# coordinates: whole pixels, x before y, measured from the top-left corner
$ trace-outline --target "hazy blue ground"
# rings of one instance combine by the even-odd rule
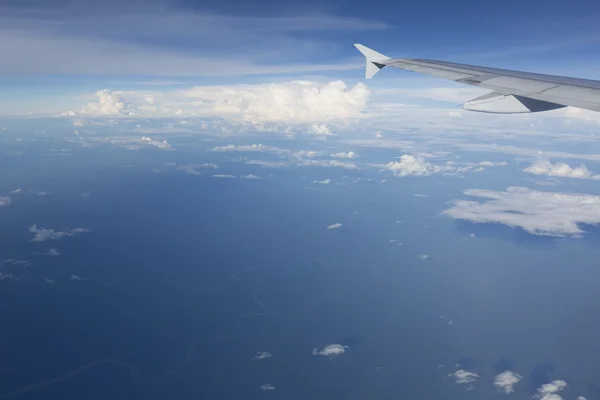
[[[464,188],[504,190],[509,186],[532,184],[513,165],[459,176],[396,177],[375,167],[356,170],[319,167],[268,168],[239,162],[241,158],[271,160],[277,156],[211,152],[213,146],[259,143],[297,150],[357,151],[363,163],[386,163],[403,153],[393,149],[352,148],[330,141],[251,139],[178,136],[166,137],[175,151],[163,151],[149,145],[133,151],[109,143],[80,146],[66,121],[31,123],[30,132],[16,131],[7,120],[2,144],[0,194],[10,196],[13,203],[0,209],[0,259],[15,259],[0,266],[0,316],[1,320],[0,395],[47,381],[99,360],[119,360],[101,364],[56,383],[14,395],[14,399],[130,399],[269,398],[302,399],[489,399],[505,397],[493,385],[494,376],[507,368],[523,376],[511,398],[531,398],[539,386],[557,378],[570,383],[563,396],[595,398],[594,385],[600,385],[600,348],[599,233],[593,229],[582,239],[535,236],[513,227],[457,221],[440,215],[450,200],[462,197]],[[86,227],[90,232],[33,243],[32,225],[61,232]],[[471,390],[448,376],[462,367],[481,376]],[[202,169],[202,175],[191,174],[164,163],[184,164],[218,163],[218,170]],[[348,345],[345,353],[335,357],[314,356],[312,350],[330,344]],[[463,153],[461,161],[510,161],[506,156]],[[261,351],[272,353],[271,358],[252,360]],[[273,384],[277,390],[262,391],[262,384]],[[234,175],[238,178],[214,178],[212,174]],[[343,223],[341,229],[325,229],[333,223]],[[240,179],[249,173],[265,179]],[[331,185],[312,183],[330,177]],[[54,247],[60,256],[46,255]],[[587,193],[599,192],[590,184]]]

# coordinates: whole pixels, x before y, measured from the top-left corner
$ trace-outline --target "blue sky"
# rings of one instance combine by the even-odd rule
[[[0,61],[0,104],[4,110],[22,111],[33,102],[40,113],[58,101],[77,105],[83,101],[78,95],[90,94],[103,88],[116,89],[131,88],[136,82],[161,81],[183,81],[190,85],[211,83],[270,82],[315,76],[354,81],[362,78],[362,58],[351,44],[361,42],[391,56],[429,58],[594,78],[600,43],[600,29],[596,22],[600,14],[600,7],[588,1],[561,2],[515,1],[498,2],[464,1],[374,2],[306,1],[296,3],[273,1],[201,1],[167,2],[153,0],[143,2],[57,1],[50,6],[44,1],[6,2],[0,6],[0,52],[5,55]],[[394,71],[378,77],[380,86],[390,77],[415,77],[407,72]]]

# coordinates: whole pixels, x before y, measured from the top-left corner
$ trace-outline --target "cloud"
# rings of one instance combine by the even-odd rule
[[[23,191],[19,188],[16,189],[11,192],[15,194],[22,192],[20,191]]]
[[[352,159],[353,159],[359,156],[358,155],[352,151],[350,151],[346,153],[345,152],[341,152],[332,154],[330,154],[330,156],[335,158]]]
[[[309,133],[316,137],[324,137],[333,135],[333,134],[327,126],[328,125],[322,124],[316,124],[316,123],[311,125],[309,129]]]
[[[357,122],[363,117],[370,93],[368,88],[361,82],[350,87],[344,82],[339,80],[325,83],[319,82],[306,82],[300,83],[296,81],[265,84],[247,84],[212,86],[200,86],[183,90],[166,90],[161,92],[121,91],[102,90],[95,93],[99,101],[90,104],[80,111],[72,111],[61,114],[65,116],[84,115],[105,117],[126,116],[144,118],[208,118],[229,123],[245,132],[253,131],[262,132],[282,132],[289,135],[298,132],[320,137],[332,136],[332,125],[337,124],[344,127]],[[226,129],[221,123],[219,129]]]
[[[326,180],[317,181],[313,181],[313,183],[321,184],[326,185],[332,182],[331,181],[329,178],[324,179]]]
[[[34,238],[30,241],[37,242],[42,242],[48,240],[55,240],[60,239],[64,237],[78,235],[78,234],[90,232],[90,230],[86,228],[82,228],[68,229],[64,231],[56,231],[52,229],[41,228],[37,228],[37,225],[32,225],[29,231],[34,234]]]
[[[499,390],[504,393],[509,394],[514,391],[514,387],[522,378],[522,376],[514,372],[507,370],[497,375],[494,379],[494,384],[497,388]]]
[[[233,145],[219,146],[212,148],[212,151],[217,152],[256,152],[278,154],[288,154],[291,152],[288,150],[262,144],[252,144],[250,145]]]
[[[591,178],[594,179],[599,179],[600,175],[593,176],[586,166],[582,164],[578,167],[571,168],[567,163],[559,163],[553,164],[549,161],[537,161],[523,171],[526,172],[537,175],[544,175],[556,177],[578,178],[585,179]]]
[[[270,358],[273,356],[268,352],[258,352],[253,358],[253,360],[260,360],[268,358]]]
[[[452,169],[452,167],[435,165],[427,162],[424,159],[405,154],[400,157],[400,162],[390,162],[384,166],[385,169],[393,172],[397,176],[402,177],[412,175],[425,176],[438,173]]]
[[[326,228],[329,230],[338,229],[342,227],[344,225],[341,223],[333,223],[335,224],[328,225]]]
[[[260,389],[264,391],[272,391],[276,389],[276,386],[275,386],[271,384],[264,384],[260,386]]]
[[[497,223],[521,228],[532,234],[554,236],[567,236],[578,237],[585,232],[577,224],[588,224],[593,225],[600,224],[600,196],[539,191],[521,187],[509,187],[505,192],[480,189],[473,189],[464,191],[465,195],[486,200],[481,202],[461,200],[454,200],[451,207],[442,213],[452,218],[466,220],[477,223]]]
[[[52,8],[34,4],[4,3],[0,6],[0,52],[13,55],[0,60],[0,73],[81,74],[159,75],[178,74],[216,76],[283,73],[297,74],[303,72],[354,69],[358,55],[349,60],[334,54],[330,59],[342,61],[320,65],[308,62],[315,56],[333,50],[326,36],[344,33],[386,29],[386,24],[354,17],[334,16],[321,13],[299,13],[284,15],[244,16],[240,14],[226,15],[198,10],[191,7],[175,7],[165,1],[147,1],[141,9],[137,2],[123,3],[116,7],[104,8],[101,1],[86,1],[84,5],[67,1],[59,2]],[[315,41],[315,33],[321,39]]]
[[[60,256],[62,253],[55,248],[50,248],[47,254],[51,256]]]
[[[354,170],[358,169],[358,166],[352,163],[342,162],[335,160],[300,160],[296,162],[296,165],[300,166],[335,167],[347,169]]]
[[[165,163],[166,166],[174,167],[179,170],[183,171],[189,174],[198,175],[202,175],[201,169],[218,169],[218,165],[212,163],[194,164],[186,164],[178,165],[174,163]]]
[[[228,174],[215,174],[211,177],[218,178],[235,179],[236,179],[236,176]]]
[[[468,385],[470,389],[471,388],[473,387],[473,383],[477,381],[479,379],[479,375],[475,373],[462,369],[460,369],[455,372],[448,375],[454,378],[457,384],[461,384]]]
[[[561,400],[562,398],[558,393],[567,387],[567,383],[562,380],[553,380],[555,381],[542,385],[539,389],[538,387],[537,393],[534,397],[541,400]]]
[[[247,174],[249,175],[244,175],[240,176],[240,178],[244,179],[253,180],[265,179],[262,177],[251,174]]]
[[[7,196],[0,196],[0,207],[4,207],[9,206],[12,202],[11,198]]]
[[[314,354],[312,355],[319,355],[323,356],[332,357],[340,355],[344,353],[348,347],[349,346],[343,346],[339,344],[330,344],[319,350],[318,348],[314,348],[312,353]]]
[[[81,111],[81,114],[110,115],[120,115],[124,110],[125,104],[120,97],[118,92],[112,92],[106,89],[95,92],[98,99],[98,103],[89,103],[87,107]],[[127,112],[126,114],[131,114],[131,112]]]
[[[163,150],[170,150],[171,148],[170,144],[165,140],[161,141],[154,140],[148,137],[143,137],[140,139],[140,143],[146,145],[153,146]]]
[[[323,121],[345,121],[361,117],[361,112],[366,106],[370,92],[364,84],[358,83],[350,89],[344,81],[339,80],[322,84],[315,82],[300,82],[296,81],[280,83],[266,84],[222,86],[208,86],[192,88],[181,93],[182,97],[194,102],[208,104],[213,115],[235,119],[240,121],[253,123],[266,122],[280,122],[300,124],[310,124],[309,132],[313,134],[324,135],[332,134],[326,125],[322,125]]]

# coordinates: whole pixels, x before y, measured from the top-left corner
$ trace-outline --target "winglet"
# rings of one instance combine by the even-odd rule
[[[358,43],[353,45],[365,56],[366,60],[366,70],[365,75],[366,79],[370,79],[381,69],[385,66],[385,61],[389,60],[390,58],[367,47]]]

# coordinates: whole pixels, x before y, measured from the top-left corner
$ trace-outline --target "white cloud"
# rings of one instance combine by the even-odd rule
[[[276,389],[276,386],[275,386],[271,384],[264,384],[260,386],[260,389],[264,391],[272,391]]]
[[[79,112],[70,111],[60,114],[64,116],[73,116],[83,114],[88,114],[104,116],[111,116],[124,114],[129,115],[134,115],[132,111],[125,112],[125,103],[121,100],[120,92],[116,91],[111,91],[107,89],[96,91],[95,95],[99,98],[97,103],[89,103],[88,106]],[[73,124],[80,126],[78,120]],[[80,125],[83,125],[82,121]]]
[[[211,177],[218,178],[235,179],[236,179],[236,176],[228,174],[215,174]]]
[[[449,170],[453,167],[445,166],[441,166],[429,163],[424,159],[412,156],[404,153],[401,157],[399,162],[390,162],[385,165],[385,169],[394,172],[395,175],[403,177],[405,176],[414,175],[424,176]]]
[[[37,228],[37,225],[32,225],[29,231],[34,234],[34,238],[30,241],[36,242],[40,242],[48,240],[55,240],[60,239],[64,237],[78,235],[78,234],[90,232],[90,230],[86,228],[82,228],[68,229],[64,231],[56,231],[52,229],[41,228]]]
[[[68,112],[61,115],[71,116],[80,114],[102,116],[168,117],[173,118],[207,118],[223,120],[242,132],[282,132],[289,135],[296,133],[306,133],[319,137],[332,136],[332,129],[337,124],[346,127],[361,119],[370,95],[368,88],[362,82],[350,87],[344,82],[339,80],[326,83],[310,82],[301,84],[295,81],[266,84],[254,84],[219,86],[200,86],[184,90],[169,90],[154,93],[135,91],[117,91],[103,90],[96,93],[98,101],[90,104],[80,112]]]
[[[348,151],[350,152],[342,152],[331,154],[330,155],[330,156],[335,158],[352,159],[353,159],[359,156],[358,155],[352,151]]]
[[[335,224],[328,225],[327,228],[329,230],[338,229],[342,227],[344,225],[341,223],[333,223]]]
[[[507,370],[497,375],[494,379],[494,384],[497,388],[499,390],[507,394],[511,394],[514,390],[514,386],[522,379],[522,376],[514,372]]]
[[[258,352],[253,358],[253,360],[260,360],[268,358],[270,358],[273,356],[268,352]]]
[[[251,174],[246,175],[240,176],[243,179],[255,180],[260,179],[265,179],[262,177]]]
[[[319,355],[323,356],[332,357],[340,355],[344,353],[348,347],[349,346],[343,346],[339,344],[330,344],[319,350],[318,348],[314,348],[312,353],[314,354],[312,355]]]
[[[153,146],[163,150],[169,150],[172,148],[166,140],[160,141],[154,140],[149,137],[143,137],[140,139],[140,143],[146,145]]]
[[[541,400],[561,400],[562,398],[558,393],[567,387],[567,383],[562,380],[555,380],[555,381],[545,384],[538,388],[537,393],[534,397]]]
[[[351,17],[333,16],[320,13],[273,16],[259,16],[225,15],[186,8],[172,7],[164,1],[145,2],[141,10],[138,3],[127,3],[106,9],[101,1],[87,1],[84,6],[68,2],[59,2],[52,8],[2,3],[0,7],[0,49],[3,54],[13,54],[0,60],[0,72],[6,73],[151,75],[181,74],[213,76],[284,73],[296,74],[314,71],[356,69],[355,57],[333,64],[313,65],[305,62],[331,48],[328,42],[313,39],[314,32],[355,32],[386,29],[387,24]],[[194,43],[193,47],[171,44]],[[164,39],[157,44],[156,38]]]
[[[326,180],[317,181],[313,181],[313,183],[322,184],[326,185],[327,184],[331,183],[331,180],[328,178],[324,179]]]
[[[448,375],[454,378],[457,384],[461,384],[468,385],[470,389],[471,387],[472,389],[472,384],[477,381],[478,378],[479,380],[479,375],[475,373],[462,369],[460,369],[455,372]]]
[[[166,166],[174,167],[179,170],[183,171],[189,174],[198,175],[202,175],[201,169],[218,169],[218,165],[212,163],[194,164],[186,164],[178,165],[174,163],[165,163]]]
[[[324,121],[343,121],[359,118],[369,98],[369,91],[365,85],[360,82],[350,89],[344,81],[332,81],[325,84],[320,84],[315,82],[301,83],[295,82],[249,85],[230,86],[226,87],[218,86],[198,87],[182,92],[182,96],[198,104],[209,104],[213,115],[254,123],[261,122],[280,122],[300,124],[310,124],[311,133],[323,135],[332,134],[326,125],[322,125]]]
[[[600,176],[593,176],[586,166],[582,164],[578,167],[571,167],[567,164],[558,162],[553,164],[549,161],[537,161],[523,171],[537,175],[544,175],[556,177],[580,178],[584,179],[591,178],[598,179]]]
[[[50,248],[47,254],[51,256],[58,256],[62,254],[62,253],[55,248]]]
[[[476,165],[483,166],[493,167],[498,166],[505,166],[509,164],[506,162],[498,162],[484,161],[476,164]]]
[[[288,150],[262,144],[252,144],[250,145],[233,145],[219,146],[212,148],[212,151],[217,152],[258,152],[262,153],[283,154],[288,154],[291,152]]]
[[[544,192],[521,187],[509,187],[505,192],[479,189],[464,190],[464,195],[488,200],[483,202],[459,200],[452,201],[452,206],[442,213],[452,218],[468,220],[477,223],[498,223],[521,228],[532,234],[555,236],[579,236],[585,232],[577,225],[582,223],[594,225],[600,224],[600,196],[554,192]]]
[[[2,207],[9,206],[12,202],[11,198],[7,196],[0,196],[0,207]]]
[[[313,123],[309,129],[309,133],[316,137],[322,137],[329,136],[333,135],[333,134],[327,126],[327,125],[323,124],[319,124]]]
[[[20,191],[23,191],[19,188],[16,189],[11,192],[15,194],[22,192]]]

